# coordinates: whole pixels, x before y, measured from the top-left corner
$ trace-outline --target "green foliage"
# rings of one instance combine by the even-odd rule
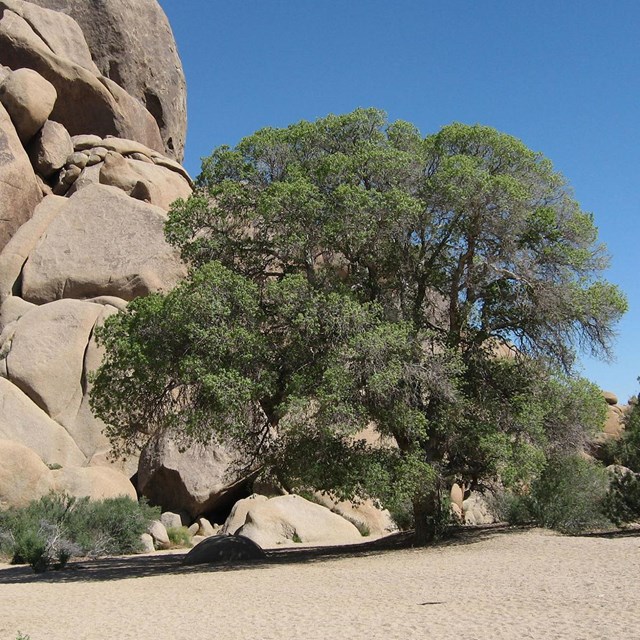
[[[159,510],[124,497],[91,502],[86,498],[78,499],[62,494],[53,493],[20,509],[11,509],[0,514],[0,550],[16,563],[29,563],[35,571],[44,571],[51,567],[62,568],[71,557],[82,555],[98,556],[109,554],[126,554],[140,551],[140,535],[145,532],[150,521],[159,517]]]
[[[16,640],[30,640],[30,635],[26,634],[21,633],[23,632],[18,632],[18,635],[16,636]]]
[[[292,537],[292,541],[295,543],[302,543],[302,540],[299,535],[295,532],[294,532]]]
[[[186,547],[192,547],[191,535],[187,527],[181,526],[179,527],[171,527],[167,528],[167,534],[172,546],[181,548]]]
[[[605,502],[604,509],[605,513],[609,519],[618,525],[631,522],[636,522],[640,520],[640,475],[632,473],[626,473],[622,474],[617,474],[612,478],[607,496]]]
[[[498,478],[518,490],[542,469],[548,455],[579,449],[603,410],[587,383],[572,378],[571,367],[578,347],[606,356],[615,324],[627,305],[620,291],[601,278],[608,261],[590,214],[581,211],[565,181],[549,161],[514,138],[487,127],[452,124],[425,138],[408,122],[387,123],[384,112],[360,108],[353,113],[257,131],[234,147],[220,147],[205,161],[193,197],[173,205],[165,235],[192,267],[188,279],[170,294],[134,300],[123,314],[109,318],[97,335],[107,354],[93,381],[92,407],[107,424],[107,434],[121,454],[139,448],[155,433],[166,430],[186,440],[230,439],[253,465],[259,460],[288,488],[311,486],[343,497],[372,495],[399,513],[410,504],[422,539],[432,536],[442,520],[441,488],[456,477],[473,486],[480,478]],[[357,437],[369,425],[396,447],[373,447]]]
[[[529,500],[529,509],[535,521],[542,526],[557,530],[563,533],[576,534],[586,531],[611,527],[611,523],[605,515],[605,506],[609,484],[609,478],[605,469],[597,463],[584,459],[577,455],[552,457],[541,475],[532,485]]]
[[[499,521],[506,522],[513,525],[527,525],[535,522],[535,518],[532,512],[532,506],[530,496],[520,493],[508,489],[492,495],[491,507]]]

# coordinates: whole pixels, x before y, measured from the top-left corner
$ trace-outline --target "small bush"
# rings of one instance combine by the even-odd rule
[[[86,498],[77,499],[63,494],[50,494],[22,509],[12,509],[0,514],[0,551],[12,559],[13,563],[29,563],[35,571],[44,571],[51,567],[62,568],[71,557],[83,555],[96,556],[108,554],[129,554],[141,549],[140,535],[145,532],[150,521],[159,517],[159,509],[154,509],[145,504],[123,497],[96,502],[91,502]]]
[[[626,473],[628,474],[616,475],[612,478],[608,493],[605,500],[604,510],[609,519],[618,525],[625,523],[634,522],[640,520],[640,475],[632,473]]]
[[[192,547],[192,537],[187,527],[182,526],[180,527],[169,527],[167,530],[167,534],[173,547]]]
[[[507,490],[502,492],[494,494],[491,503],[491,507],[496,516],[499,521],[506,522],[513,525],[522,525],[531,524],[535,520],[532,512],[532,508],[530,496],[516,493]]]
[[[76,535],[85,539],[85,547],[87,554],[93,556],[136,553],[142,550],[142,545],[140,539],[141,534],[145,533],[151,521],[159,518],[160,509],[151,507],[144,501],[138,502],[126,497],[122,496],[111,499],[88,503],[82,517],[79,521],[79,525]]]
[[[541,525],[564,533],[575,534],[585,531],[611,527],[611,522],[605,515],[605,504],[609,483],[608,474],[602,466],[575,455],[554,457],[550,460],[539,478],[532,484],[530,497],[527,502],[534,520]]]

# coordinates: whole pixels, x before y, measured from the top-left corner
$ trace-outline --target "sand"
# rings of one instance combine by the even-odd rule
[[[540,530],[509,532],[491,532],[428,549],[407,549],[323,558],[298,557],[295,553],[263,564],[229,568],[210,567],[182,568],[176,555],[81,563],[66,571],[35,576],[28,568],[4,566],[0,571],[0,639],[15,640],[19,630],[34,640],[129,639],[214,640],[325,639],[416,638],[446,640],[499,639],[640,639],[640,537],[564,537]]]

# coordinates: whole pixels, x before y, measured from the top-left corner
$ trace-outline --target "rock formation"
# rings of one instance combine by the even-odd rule
[[[280,546],[291,546],[297,544],[318,545],[327,546],[362,542],[362,535],[352,523],[323,506],[308,501],[297,495],[284,495],[253,503],[247,511],[245,522],[235,533],[240,536],[248,538],[263,548],[276,548]]]
[[[169,205],[176,199],[190,196],[191,179],[183,168],[165,152],[157,122],[138,98],[102,74],[94,62],[82,29],[71,16],[21,0],[0,0],[0,439],[0,508],[22,504],[54,490],[97,499],[117,495],[137,496],[129,478],[137,472],[137,459],[113,464],[108,458],[109,444],[89,406],[90,375],[102,358],[93,336],[96,327],[138,295],[172,288],[186,271],[175,250],[164,241],[163,227]],[[140,86],[158,86],[152,72],[137,60],[128,58],[131,68],[138,63]],[[156,22],[165,21],[163,46],[173,42],[162,12],[153,1],[139,3],[160,13]],[[184,122],[173,135],[183,145]],[[92,45],[106,47],[106,31],[101,44],[91,31]],[[158,69],[167,67],[167,57],[154,61]],[[75,3],[97,10],[104,3]],[[142,75],[148,74],[150,84],[144,85]]]
[[[107,2],[99,0],[31,0],[37,5],[65,13],[72,17],[81,28],[91,54],[88,60],[82,47],[77,45],[78,53],[74,58],[78,61],[83,60],[89,69],[92,59],[100,73],[121,87],[130,95],[142,102],[155,119],[160,129],[166,154],[179,161],[183,159],[186,125],[186,85],[181,63],[170,26],[164,13],[156,0],[111,0]]]

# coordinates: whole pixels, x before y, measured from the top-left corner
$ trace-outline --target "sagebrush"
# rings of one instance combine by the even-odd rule
[[[141,550],[140,535],[146,531],[150,521],[159,518],[159,509],[150,507],[144,502],[138,502],[127,497],[120,497],[93,502],[86,498],[77,498],[64,494],[52,493],[20,509],[14,508],[0,514],[0,553],[16,563],[27,563],[37,572],[53,568],[62,568],[72,556],[95,557],[110,554],[125,554],[134,553]]]

